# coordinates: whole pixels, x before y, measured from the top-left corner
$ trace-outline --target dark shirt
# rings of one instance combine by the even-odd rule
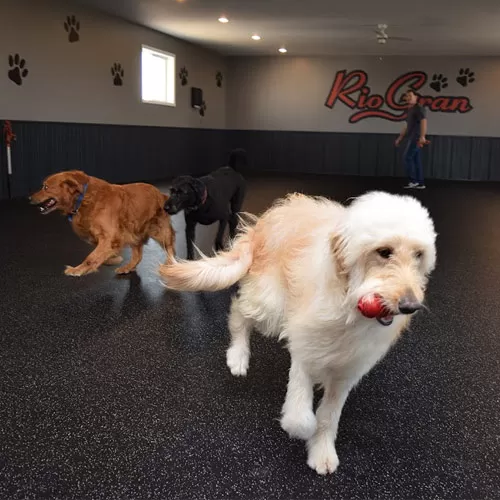
[[[413,142],[417,142],[421,134],[420,129],[420,124],[421,120],[426,118],[426,110],[420,104],[416,104],[408,109],[407,124],[407,137],[409,141]]]

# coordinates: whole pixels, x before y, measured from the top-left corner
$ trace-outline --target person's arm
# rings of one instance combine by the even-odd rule
[[[395,142],[396,146],[398,146],[401,142],[406,134],[407,130],[407,126],[406,124],[398,137]]]
[[[419,141],[421,144],[425,144],[426,140],[427,126],[427,119],[425,118],[423,118],[420,123],[420,137]]]
[[[427,126],[426,109],[420,105],[419,109],[420,125],[420,136],[418,142],[418,144],[422,147],[425,145],[426,141]]]

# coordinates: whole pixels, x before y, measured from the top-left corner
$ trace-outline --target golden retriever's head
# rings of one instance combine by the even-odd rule
[[[30,197],[30,203],[38,206],[41,213],[45,215],[55,210],[59,210],[66,214],[71,213],[74,209],[78,195],[84,191],[84,187],[89,181],[89,176],[81,171],[74,170],[56,173],[46,178],[43,183],[41,189]]]
[[[346,219],[338,239],[334,244],[334,251],[340,267],[347,276],[349,305],[353,311],[360,300],[377,296],[385,307],[384,314],[376,318],[383,325],[391,324],[394,316],[398,314],[412,314],[423,307],[424,296],[428,278],[436,264],[435,232],[433,222],[427,210],[414,197],[394,195],[382,192],[370,192],[355,200],[348,209]]]

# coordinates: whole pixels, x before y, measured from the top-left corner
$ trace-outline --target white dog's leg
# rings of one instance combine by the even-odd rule
[[[231,336],[231,344],[226,353],[227,365],[234,376],[246,376],[249,365],[250,351],[250,347],[249,342],[251,330],[253,327],[253,322],[242,315],[238,306],[238,299],[233,298],[229,316],[229,328]]]
[[[339,462],[335,447],[335,441],[342,408],[352,386],[351,384],[347,385],[343,382],[329,381],[325,386],[324,395],[316,413],[317,425],[317,430],[313,437],[307,441],[308,455],[308,465],[318,473],[322,475],[333,472],[337,469]]]
[[[284,431],[288,433],[291,438],[296,438],[306,440],[310,439],[314,434],[316,430],[316,418],[313,411],[313,382],[301,362],[292,356],[287,391],[285,401],[282,410],[281,426]]]

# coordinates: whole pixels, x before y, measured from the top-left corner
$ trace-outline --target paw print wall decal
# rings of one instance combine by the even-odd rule
[[[439,92],[443,89],[447,88],[448,86],[448,78],[444,76],[441,74],[434,74],[431,82],[429,85],[434,91]]]
[[[222,87],[223,76],[222,72],[218,71],[215,78],[216,79],[216,83],[217,87]]]
[[[199,109],[199,112],[200,116],[204,117],[205,116],[205,112],[207,108],[205,101],[203,101]]]
[[[111,74],[113,78],[113,84],[116,86],[123,86],[124,70],[120,63],[114,63],[111,68]]]
[[[182,86],[184,86],[188,84],[188,71],[186,67],[185,66],[180,69],[179,76],[181,83]]]
[[[25,59],[21,58],[18,53],[14,56],[10,54],[8,60],[10,69],[8,72],[8,76],[11,81],[19,86],[21,86],[24,79],[28,74],[28,69],[25,67],[26,63]]]
[[[471,83],[475,82],[475,73],[468,68],[461,68],[457,77],[456,80],[461,86],[466,87]]]
[[[68,16],[64,23],[64,27],[68,35],[68,39],[70,43],[78,42],[79,38],[80,22],[76,19],[75,15],[71,15],[73,16]]]

